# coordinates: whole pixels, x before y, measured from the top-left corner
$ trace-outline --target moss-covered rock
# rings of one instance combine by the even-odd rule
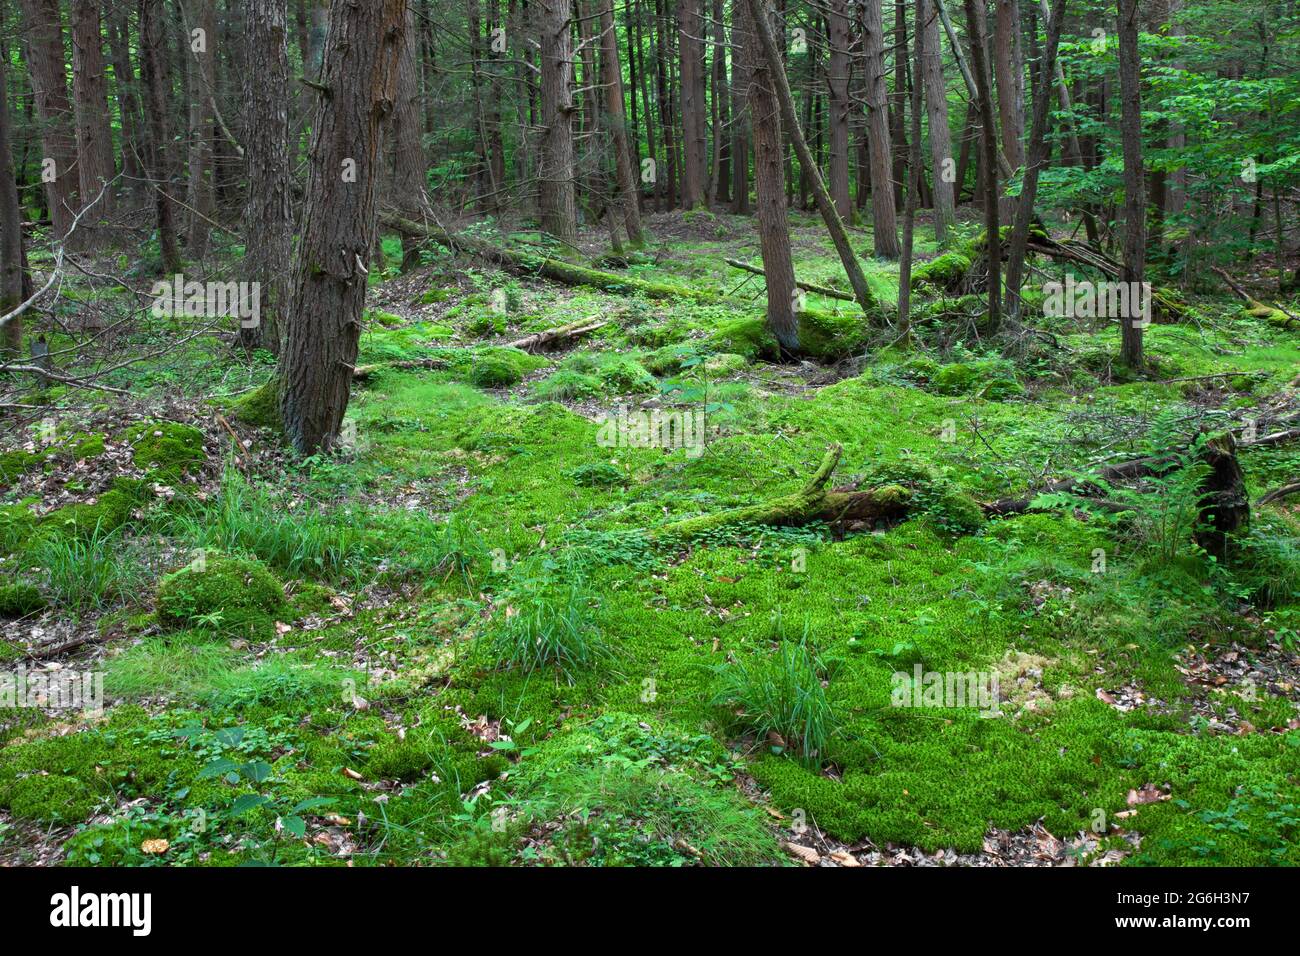
[[[133,460],[137,467],[154,473],[161,479],[175,480],[196,469],[204,460],[203,433],[193,426],[166,421],[150,423],[144,423],[133,426],[125,432],[124,438],[134,449]]]
[[[520,383],[524,374],[520,364],[501,354],[486,354],[476,361],[469,373],[470,382],[477,387],[486,388],[505,388]]]
[[[775,358],[778,354],[776,339],[767,328],[763,315],[750,315],[722,322],[706,342],[706,350],[712,352],[723,352],[742,355],[748,362],[760,358]]]
[[[166,625],[183,628],[202,626],[225,632],[260,633],[274,622],[275,615],[287,609],[281,584],[269,570],[255,560],[207,551],[202,561],[164,577],[158,588],[156,604],[159,621]]]
[[[46,605],[44,597],[36,586],[25,582],[14,582],[0,585],[0,617],[19,618],[42,610]]]
[[[552,401],[570,401],[596,398],[603,394],[604,388],[602,381],[593,375],[566,369],[561,369],[536,384],[533,388],[533,396],[539,400]]]

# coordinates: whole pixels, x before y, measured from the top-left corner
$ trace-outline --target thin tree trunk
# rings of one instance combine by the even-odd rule
[[[300,251],[295,264],[291,309],[285,317],[286,333],[280,387],[280,405],[285,431],[296,450],[305,455],[334,447],[347,406],[358,348],[367,283],[367,266],[376,238],[376,186],[382,167],[382,126],[394,109],[407,15],[407,0],[333,0],[321,75],[324,89],[313,126],[310,175]]]
[[[108,22],[108,30],[115,82],[116,97],[122,125],[121,142],[122,171],[129,204],[136,208],[143,202],[146,173],[142,163],[143,147],[141,130],[143,123],[140,107],[140,93],[130,53],[130,30],[128,9],[122,5],[114,9]]]
[[[25,300],[23,284],[24,267],[22,217],[13,161],[11,129],[11,121],[8,105],[8,55],[0,57],[0,316],[5,316]],[[0,357],[21,355],[24,324],[20,315],[6,322],[0,332]]]
[[[846,231],[827,190],[818,167],[797,121],[794,102],[767,16],[766,0],[746,0],[763,53],[766,57],[784,123],[790,127],[789,132],[802,167],[810,182],[816,204],[838,253],[858,303],[864,313],[869,316],[878,315],[878,305],[848,239]]]
[[[632,148],[629,143],[624,105],[624,94],[613,10],[613,0],[603,0],[600,14],[602,80],[606,101],[605,110],[611,135],[616,180],[622,221],[631,244],[639,248],[645,242],[641,221],[636,173],[634,169]]]
[[[288,29],[286,0],[247,0],[246,42],[248,63],[258,63],[258,71],[245,70],[242,89],[245,106],[245,147],[249,185],[248,196],[243,215],[246,266],[251,279],[260,285],[260,326],[240,330],[245,347],[262,347],[279,355],[283,325],[281,314],[287,303],[287,271],[291,263],[293,231],[290,154]]]
[[[186,44],[189,84],[190,109],[189,116],[189,181],[186,202],[189,214],[187,251],[192,259],[201,259],[206,255],[214,206],[212,175],[215,126],[212,105],[216,80],[217,26],[214,0],[190,0],[194,17],[186,22]]]
[[[679,35],[683,160],[681,180],[683,209],[690,209],[702,204],[705,198],[706,156],[705,90],[704,23],[702,12],[702,0],[678,0]]]
[[[791,353],[798,351],[798,318],[796,308],[796,292],[785,197],[784,150],[779,110],[770,66],[765,60],[752,16],[751,0],[733,0],[733,36],[741,49],[742,81],[751,121],[754,147],[754,173],[756,188],[756,212],[761,253],[766,277],[767,325],[784,351]]]
[[[79,179],[77,160],[74,113],[68,94],[62,20],[58,0],[22,0],[27,46],[28,63],[35,97],[36,111],[40,121],[44,161],[53,163],[52,170],[41,169],[55,238],[65,239],[79,209],[78,200]]]
[[[423,121],[419,90],[418,36],[414,8],[408,5],[404,38],[401,50],[396,103],[392,119],[390,136],[393,142],[393,174],[390,178],[392,204],[403,218],[422,222],[432,214],[426,188],[427,163],[421,137]],[[403,251],[402,270],[406,271],[418,265],[420,243],[412,237],[403,235],[402,239]]]
[[[911,91],[911,134],[903,230],[903,245],[900,263],[898,305],[898,322],[904,336],[910,335],[910,300],[915,218],[920,196],[920,185],[923,175],[920,114],[922,106],[922,82],[918,80]],[[922,60],[925,53],[925,33],[926,0],[916,0],[916,22],[914,32],[914,55],[915,73],[919,79],[923,70]]]
[[[1039,78],[1035,87],[1029,149],[1023,185],[1017,206],[1015,221],[1010,240],[1006,278],[1006,315],[1013,322],[1017,321],[1021,311],[1020,287],[1023,275],[1029,231],[1040,173],[1047,163],[1049,147],[1046,138],[1049,125],[1049,106],[1066,0],[1055,0],[1055,7],[1048,17],[1046,25],[1046,44],[1039,70]]]
[[[894,183],[893,150],[887,105],[884,59],[884,38],[880,0],[863,0],[862,9],[864,41],[864,64],[869,151],[870,155],[874,254],[881,258],[896,259],[899,255]]]
[[[1121,281],[1129,284],[1130,290],[1140,289],[1144,278],[1145,240],[1145,204],[1141,131],[1140,73],[1137,35],[1137,0],[1117,0],[1117,26],[1119,42],[1119,68],[1121,111],[1120,127],[1124,169],[1124,234]],[[1143,341],[1143,327],[1139,320],[1138,310],[1130,308],[1127,315],[1122,316],[1122,362],[1138,370],[1144,366]]]
[[[182,266],[177,237],[175,205],[169,191],[174,188],[171,158],[171,139],[168,118],[170,114],[164,74],[166,55],[162,0],[139,0],[142,72],[148,99],[147,106],[149,145],[147,166],[155,198],[157,232],[164,271],[171,274],[181,273]]]
[[[541,51],[541,101],[543,137],[538,166],[540,219],[543,230],[571,246],[576,241],[576,201],[574,175],[575,161],[572,124],[573,116],[571,16],[571,0],[540,0],[539,28]]]
[[[997,329],[1001,320],[1000,264],[1001,259],[997,179],[997,146],[992,104],[991,82],[985,54],[986,50],[981,6],[984,0],[964,0],[968,29],[971,40],[972,55],[982,129],[981,138],[983,149],[979,169],[982,177],[986,235],[985,244],[988,267],[988,289],[989,323],[992,328]]]
[[[105,187],[115,176],[112,133],[109,122],[107,83],[99,0],[72,0],[70,16],[73,52],[74,95],[76,122],[80,194],[86,204],[100,197],[88,218],[93,223],[111,215],[114,207],[113,191]],[[91,239],[104,238],[92,230]]]
[[[849,166],[849,118],[851,109],[849,97],[851,32],[848,11],[848,0],[830,0],[827,15],[829,52],[827,74],[830,101],[829,110],[830,141],[829,146],[830,157],[829,170],[830,191],[839,215],[847,222],[852,222],[853,212],[850,191]]]
[[[947,104],[947,91],[943,75],[938,15],[933,0],[924,0],[918,12],[920,18],[921,52],[918,68],[923,84],[928,121],[932,163],[932,183],[936,240],[942,245],[947,243],[949,231],[955,223],[955,196],[954,189],[955,173]]]

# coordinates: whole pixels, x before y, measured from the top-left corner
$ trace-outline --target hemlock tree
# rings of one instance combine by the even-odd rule
[[[100,0],[73,0],[70,11],[79,188],[83,203],[97,202],[89,215],[92,221],[108,217],[113,211],[114,201],[110,185],[115,176],[112,136],[108,106],[108,92],[101,23]],[[98,232],[90,232],[90,239],[104,238]]]
[[[182,269],[177,233],[175,204],[170,192],[172,188],[171,143],[168,100],[165,74],[167,58],[164,43],[164,14],[162,0],[139,0],[139,26],[143,81],[147,92],[148,142],[146,165],[154,196],[157,232],[164,272],[179,274]]]
[[[1123,160],[1124,198],[1123,209],[1124,231],[1121,282],[1130,283],[1130,290],[1139,288],[1144,279],[1145,249],[1145,193],[1141,136],[1140,68],[1138,49],[1137,0],[1117,0],[1117,17],[1121,114],[1120,123]],[[1138,321],[1138,311],[1134,306],[1134,296],[1130,294],[1127,314],[1121,317],[1122,329],[1121,359],[1124,363],[1137,370],[1144,365],[1143,342],[1143,327]]]
[[[22,0],[28,65],[35,97],[36,112],[40,122],[43,155],[41,159],[42,173],[52,225],[56,238],[66,238],[79,209],[78,196],[77,148],[73,108],[68,94],[62,18],[58,0]]]
[[[257,70],[246,70],[243,83],[245,106],[245,147],[249,186],[242,219],[245,247],[244,261],[249,281],[260,283],[260,327],[241,329],[241,339],[246,348],[262,347],[279,354],[281,327],[280,313],[287,303],[286,272],[291,261],[293,230],[291,190],[287,0],[248,0],[246,32],[248,62],[258,64]]]
[[[760,47],[760,42],[750,11],[750,0],[733,0],[733,33],[740,49],[741,78],[752,131],[757,228],[766,282],[767,307],[766,323],[783,350],[792,353],[798,350],[798,319],[796,309],[796,293],[785,194],[784,148],[778,104],[771,71]]]
[[[0,319],[15,310],[23,300],[23,253],[22,218],[11,149],[10,117],[7,100],[8,80],[8,62],[0,56]],[[0,356],[21,354],[23,325],[21,316],[13,316],[0,329]]]
[[[538,19],[541,55],[541,81],[540,85],[542,138],[538,165],[539,211],[543,230],[570,246],[576,241],[575,153],[572,128],[574,109],[572,84],[573,66],[570,0],[540,0]]]
[[[407,0],[333,0],[322,66],[320,103],[313,125],[310,174],[299,253],[295,260],[292,301],[285,319],[285,343],[281,359],[280,406],[285,432],[296,449],[306,455],[335,446],[347,406],[358,348],[370,258],[376,241],[376,185],[382,169],[382,127],[394,109],[406,22]]]
[[[884,61],[885,48],[880,0],[862,0],[863,52],[871,184],[874,254],[879,258],[897,259],[900,253],[897,229],[893,165],[894,148],[891,140]]]

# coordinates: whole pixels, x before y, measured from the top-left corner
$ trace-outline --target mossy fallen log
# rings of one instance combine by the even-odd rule
[[[474,236],[453,232],[434,224],[419,223],[391,214],[384,214],[379,218],[382,225],[403,235],[432,240],[458,251],[484,259],[513,274],[529,277],[541,277],[566,285],[591,287],[614,294],[639,294],[651,299],[682,299],[702,302],[715,300],[715,293],[691,289],[668,283],[658,283],[599,270],[552,257],[505,247]]]
[[[826,486],[841,457],[842,447],[836,443],[828,449],[815,472],[801,490],[753,505],[681,520],[670,524],[656,532],[655,537],[662,541],[687,541],[719,528],[735,525],[793,526],[818,521],[830,523],[857,522],[872,524],[884,520],[900,520],[908,516],[913,506],[912,491],[894,483],[864,490],[835,489],[827,490]]]

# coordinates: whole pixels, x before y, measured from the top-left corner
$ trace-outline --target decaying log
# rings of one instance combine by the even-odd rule
[[[1223,269],[1217,266],[1210,267],[1245,304],[1246,309],[1253,317],[1266,319],[1285,328],[1295,324],[1300,325],[1300,318],[1294,315],[1285,309],[1279,304],[1269,305],[1254,298]]]
[[[508,347],[515,348],[530,352],[540,350],[565,340],[583,335],[608,325],[608,320],[595,320],[588,318],[572,323],[532,334],[508,343]]]
[[[856,301],[852,294],[828,287],[801,281],[796,279],[795,286],[809,292],[844,301]],[[765,273],[762,268],[735,259],[727,258],[723,260],[730,266],[756,275],[765,277]]]
[[[716,298],[712,293],[664,283],[655,283],[629,276],[602,271],[536,253],[511,249],[474,236],[449,231],[434,223],[420,223],[385,212],[379,217],[382,226],[404,235],[436,241],[452,249],[481,258],[513,274],[530,277],[542,277],[562,284],[595,288],[614,294],[640,294],[652,299],[683,299],[706,301]]]
[[[899,485],[886,485],[864,490],[841,488],[826,490],[826,486],[841,457],[842,447],[836,443],[829,448],[812,476],[801,490],[757,504],[677,521],[658,531],[656,537],[663,541],[687,540],[720,527],[748,524],[788,526],[823,520],[828,523],[857,522],[869,525],[886,520],[900,520],[908,515],[912,505],[911,491]]]
[[[1296,482],[1280,487],[1262,496],[1257,502],[1258,505],[1263,505],[1300,493],[1300,482]]]

